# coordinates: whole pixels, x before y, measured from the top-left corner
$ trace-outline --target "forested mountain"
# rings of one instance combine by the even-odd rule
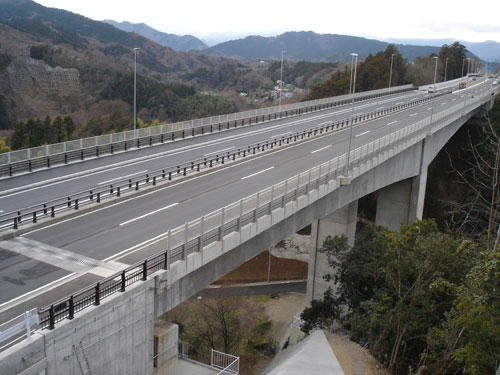
[[[492,62],[500,62],[500,43],[495,41],[473,42],[458,40],[458,41],[467,48],[467,50],[479,57],[480,59]],[[400,39],[392,38],[385,41],[398,44],[410,44],[418,46],[441,46],[444,44],[452,44],[457,41],[453,39]]]
[[[239,59],[245,61],[254,61],[262,59],[281,59],[281,51],[286,51],[286,59],[312,61],[337,61],[341,60],[348,61],[352,52],[358,53],[362,60],[370,54],[375,54],[386,49],[389,43],[371,39],[346,35],[326,34],[319,34],[309,31],[289,32],[273,37],[251,36],[241,39],[221,43],[204,50],[204,53],[212,54]],[[417,56],[428,55],[433,52],[438,54],[439,48],[427,46],[396,45],[403,57],[413,61]]]
[[[207,48],[207,45],[199,39],[191,35],[179,35],[161,32],[143,23],[134,24],[126,21],[124,22],[118,22],[111,20],[104,20],[104,22],[108,23],[123,31],[136,33],[165,46],[180,51],[199,51]]]
[[[251,69],[236,61],[192,52],[176,51],[156,43],[140,35],[122,31],[109,24],[97,21],[66,11],[42,6],[30,0],[0,0],[0,113],[0,129],[12,128],[17,120],[70,114],[82,127],[91,117],[89,109],[103,101],[113,100],[123,103],[112,108],[130,112],[133,101],[134,48],[141,48],[137,53],[137,65],[138,85],[137,101],[139,117],[148,122],[157,119],[164,121],[177,121],[196,116],[208,116],[218,111],[229,112],[236,110],[234,103],[230,103],[225,99],[198,93],[198,91],[221,92],[228,88],[234,88],[241,82],[254,82],[243,78]],[[226,72],[230,72],[229,80]]]

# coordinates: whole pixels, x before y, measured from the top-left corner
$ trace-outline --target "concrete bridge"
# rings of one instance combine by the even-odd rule
[[[5,251],[47,263],[57,264],[56,276],[66,279],[50,281],[58,288],[43,287],[46,292],[3,302],[1,312],[5,317],[30,308],[35,300],[49,306],[39,310],[41,327],[28,338],[0,353],[0,373],[51,374],[107,373],[136,374],[153,372],[155,352],[155,319],[238,266],[290,235],[312,223],[313,241],[317,250],[327,234],[346,234],[350,242],[354,241],[358,199],[373,192],[378,191],[376,223],[393,229],[422,217],[428,165],[456,131],[472,117],[490,108],[498,89],[489,80],[480,80],[467,90],[447,91],[435,96],[422,92],[402,92],[369,100],[355,110],[366,110],[353,125],[353,145],[347,166],[346,148],[351,124],[344,120],[350,109],[326,109],[308,114],[309,118],[293,117],[275,126],[276,135],[271,135],[272,142],[247,151],[251,156],[242,156],[244,146],[227,147],[217,154],[226,156],[226,163],[214,169],[200,170],[191,176],[184,176],[136,195],[124,194],[103,207],[90,205],[85,213],[76,215],[72,212],[55,221],[42,224],[38,222],[5,234],[0,246]],[[308,298],[320,298],[327,286],[322,279],[327,263],[320,253],[313,252],[309,267]],[[220,149],[222,141],[200,137],[203,141]],[[22,194],[25,190],[11,186],[7,194]],[[72,172],[71,177],[49,181],[48,185],[76,177],[78,172]],[[131,238],[141,242],[130,247],[122,242]],[[269,122],[256,134],[273,127]],[[190,151],[202,146],[195,144],[185,148]],[[308,130],[292,128],[290,126],[307,126]],[[235,144],[235,136],[226,141]],[[87,281],[88,288],[78,290]],[[175,350],[167,345],[164,351]]]

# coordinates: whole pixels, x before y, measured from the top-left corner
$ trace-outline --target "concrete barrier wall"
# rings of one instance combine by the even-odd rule
[[[125,293],[115,294],[100,305],[87,309],[72,320],[66,320],[57,325],[56,329],[36,331],[32,338],[4,351],[0,355],[0,374],[21,374],[25,375],[52,374],[62,375],[75,374],[118,374],[123,375],[152,374],[153,368],[154,295],[154,278],[130,287]]]

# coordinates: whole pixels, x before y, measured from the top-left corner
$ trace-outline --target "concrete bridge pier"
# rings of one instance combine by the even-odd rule
[[[333,236],[337,235],[339,236],[343,234],[347,236],[349,245],[353,246],[355,237],[358,206],[358,199],[351,203],[329,214],[325,217],[312,222],[311,233],[311,250],[308,271],[308,275],[306,297],[308,301],[315,299],[322,299],[325,291],[330,287],[334,290],[338,287],[332,282],[326,282],[322,277],[327,273],[333,272],[328,266],[328,260],[326,254],[319,252],[325,239],[329,235]]]
[[[407,225],[417,220],[422,220],[423,208],[425,197],[425,192],[427,176],[427,167],[420,172],[423,172],[418,176],[400,181],[378,190],[377,195],[377,204],[375,225],[385,226],[391,230],[399,230],[401,225]]]

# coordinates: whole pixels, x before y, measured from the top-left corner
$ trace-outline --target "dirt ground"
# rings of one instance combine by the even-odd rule
[[[327,337],[336,356],[346,375],[388,375],[381,365],[371,356],[368,350],[349,340],[348,336],[344,334],[332,334],[328,333]],[[304,294],[295,293],[281,294],[279,299],[246,297],[270,318],[272,322],[270,333],[277,346],[285,334],[288,326],[292,321],[294,316],[302,311],[306,303]],[[225,284],[267,281],[268,259],[269,253],[265,251],[217,281],[216,284]],[[271,256],[271,281],[307,279],[307,263],[292,259],[285,259]],[[262,373],[275,356],[253,355],[246,355],[240,357],[240,375],[258,375]]]
[[[269,252],[265,251],[242,265],[215,282],[215,284],[249,283],[252,282],[267,281]],[[271,270],[270,277],[271,281],[293,280],[306,279],[307,277],[308,263],[292,259],[276,258],[278,257],[271,256]]]
[[[327,336],[329,342],[340,364],[344,371],[345,375],[387,375],[389,374],[371,355],[368,350],[362,347],[358,344],[350,340],[348,335],[342,334],[334,334],[328,333]]]
[[[289,293],[280,295],[278,299],[247,297],[252,303],[263,309],[263,313],[272,321],[270,335],[277,346],[285,335],[288,325],[293,321],[293,316],[301,312],[305,305],[305,295],[298,293]],[[258,375],[262,373],[272,360],[274,356],[253,355],[255,356],[241,356],[240,361],[240,375]]]
[[[390,375],[371,355],[368,350],[350,340],[348,335],[340,333],[336,334],[327,333],[327,338],[338,360],[344,371],[345,375]],[[256,300],[255,297],[244,297],[251,300],[255,304],[259,306],[259,310],[263,309],[264,314],[272,320],[271,333],[274,340],[278,345],[285,333],[288,326],[293,321],[293,316],[301,312],[305,305],[305,295],[297,293],[281,294],[279,299],[268,299]],[[275,356],[252,355],[241,356],[240,363],[240,375],[260,375],[270,363]]]

